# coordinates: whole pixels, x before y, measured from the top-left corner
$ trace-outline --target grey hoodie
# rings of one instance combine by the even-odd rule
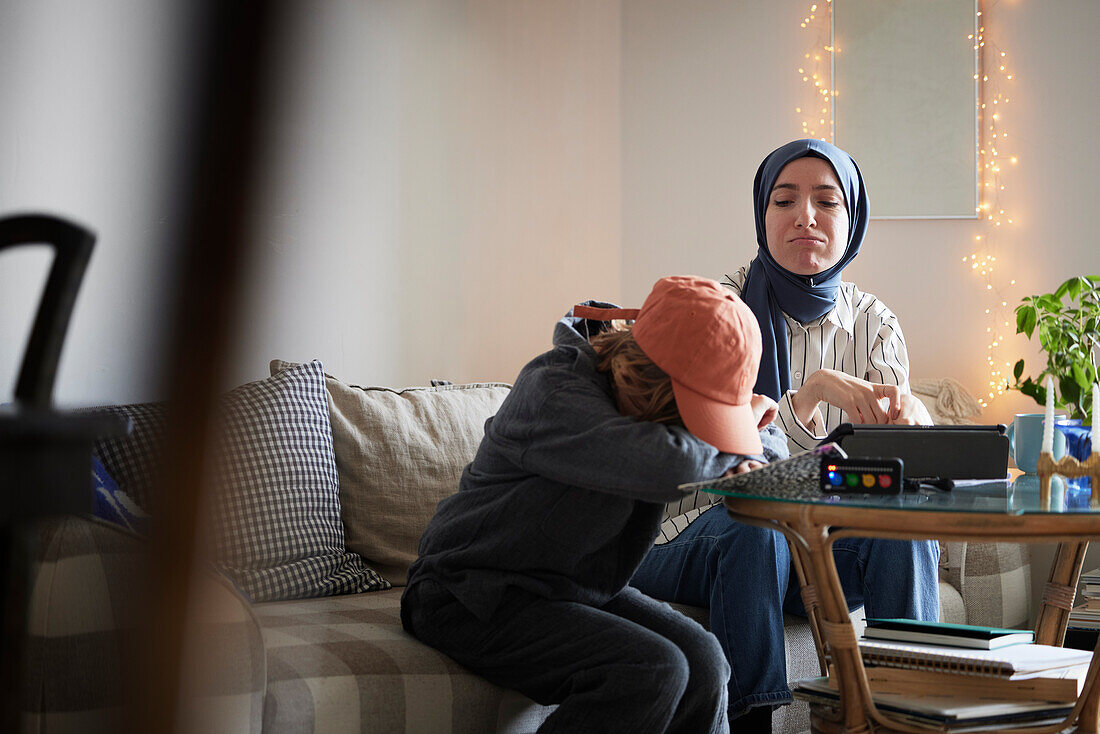
[[[681,427],[642,421],[618,413],[608,375],[596,371],[597,357],[585,335],[603,330],[605,323],[566,316],[555,327],[553,349],[535,358],[523,368],[495,417],[487,421],[485,435],[475,457],[462,474],[459,492],[441,501],[420,542],[418,558],[409,569],[409,587],[429,578],[440,584],[477,617],[488,621],[507,586],[519,587],[543,598],[572,601],[600,607],[626,585],[656,537],[665,503],[683,497],[679,484],[716,478],[749,457],[722,453]],[[771,427],[762,433],[766,453],[773,458],[786,449],[780,433]]]

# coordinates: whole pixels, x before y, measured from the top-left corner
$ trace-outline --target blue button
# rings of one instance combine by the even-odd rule
[[[839,472],[833,471],[828,473],[828,479],[831,485],[835,486],[839,486],[843,483],[843,479]]]

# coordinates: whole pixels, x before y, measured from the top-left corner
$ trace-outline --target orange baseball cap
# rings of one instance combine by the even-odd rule
[[[762,454],[763,450],[751,405],[752,390],[755,383],[761,355],[761,336],[756,318],[748,306],[729,289],[710,279],[694,276],[669,276],[657,281],[641,309],[605,309],[582,306],[573,307],[573,316],[603,320],[634,318],[633,333],[635,340],[648,357],[670,377],[679,412],[686,428],[696,436],[724,452],[739,454]]]

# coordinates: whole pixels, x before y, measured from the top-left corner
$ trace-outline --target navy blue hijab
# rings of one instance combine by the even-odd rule
[[[775,150],[763,160],[756,175],[753,192],[758,254],[750,264],[741,297],[757,317],[763,340],[762,358],[754,391],[777,400],[790,388],[790,361],[785,313],[801,323],[819,319],[834,308],[842,271],[859,252],[865,235],[869,217],[864,181],[856,164],[849,154],[829,143],[815,139],[804,139],[791,142]],[[842,258],[829,269],[812,276],[797,275],[781,267],[771,255],[766,240],[765,215],[771,192],[782,169],[791,161],[808,156],[820,158],[831,164],[844,195],[850,222],[847,246]]]

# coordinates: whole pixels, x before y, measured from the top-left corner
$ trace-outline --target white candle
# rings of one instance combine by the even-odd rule
[[[1048,376],[1046,383],[1046,401],[1045,416],[1041,449],[1041,453],[1053,455],[1054,405],[1054,387],[1052,378]]]

